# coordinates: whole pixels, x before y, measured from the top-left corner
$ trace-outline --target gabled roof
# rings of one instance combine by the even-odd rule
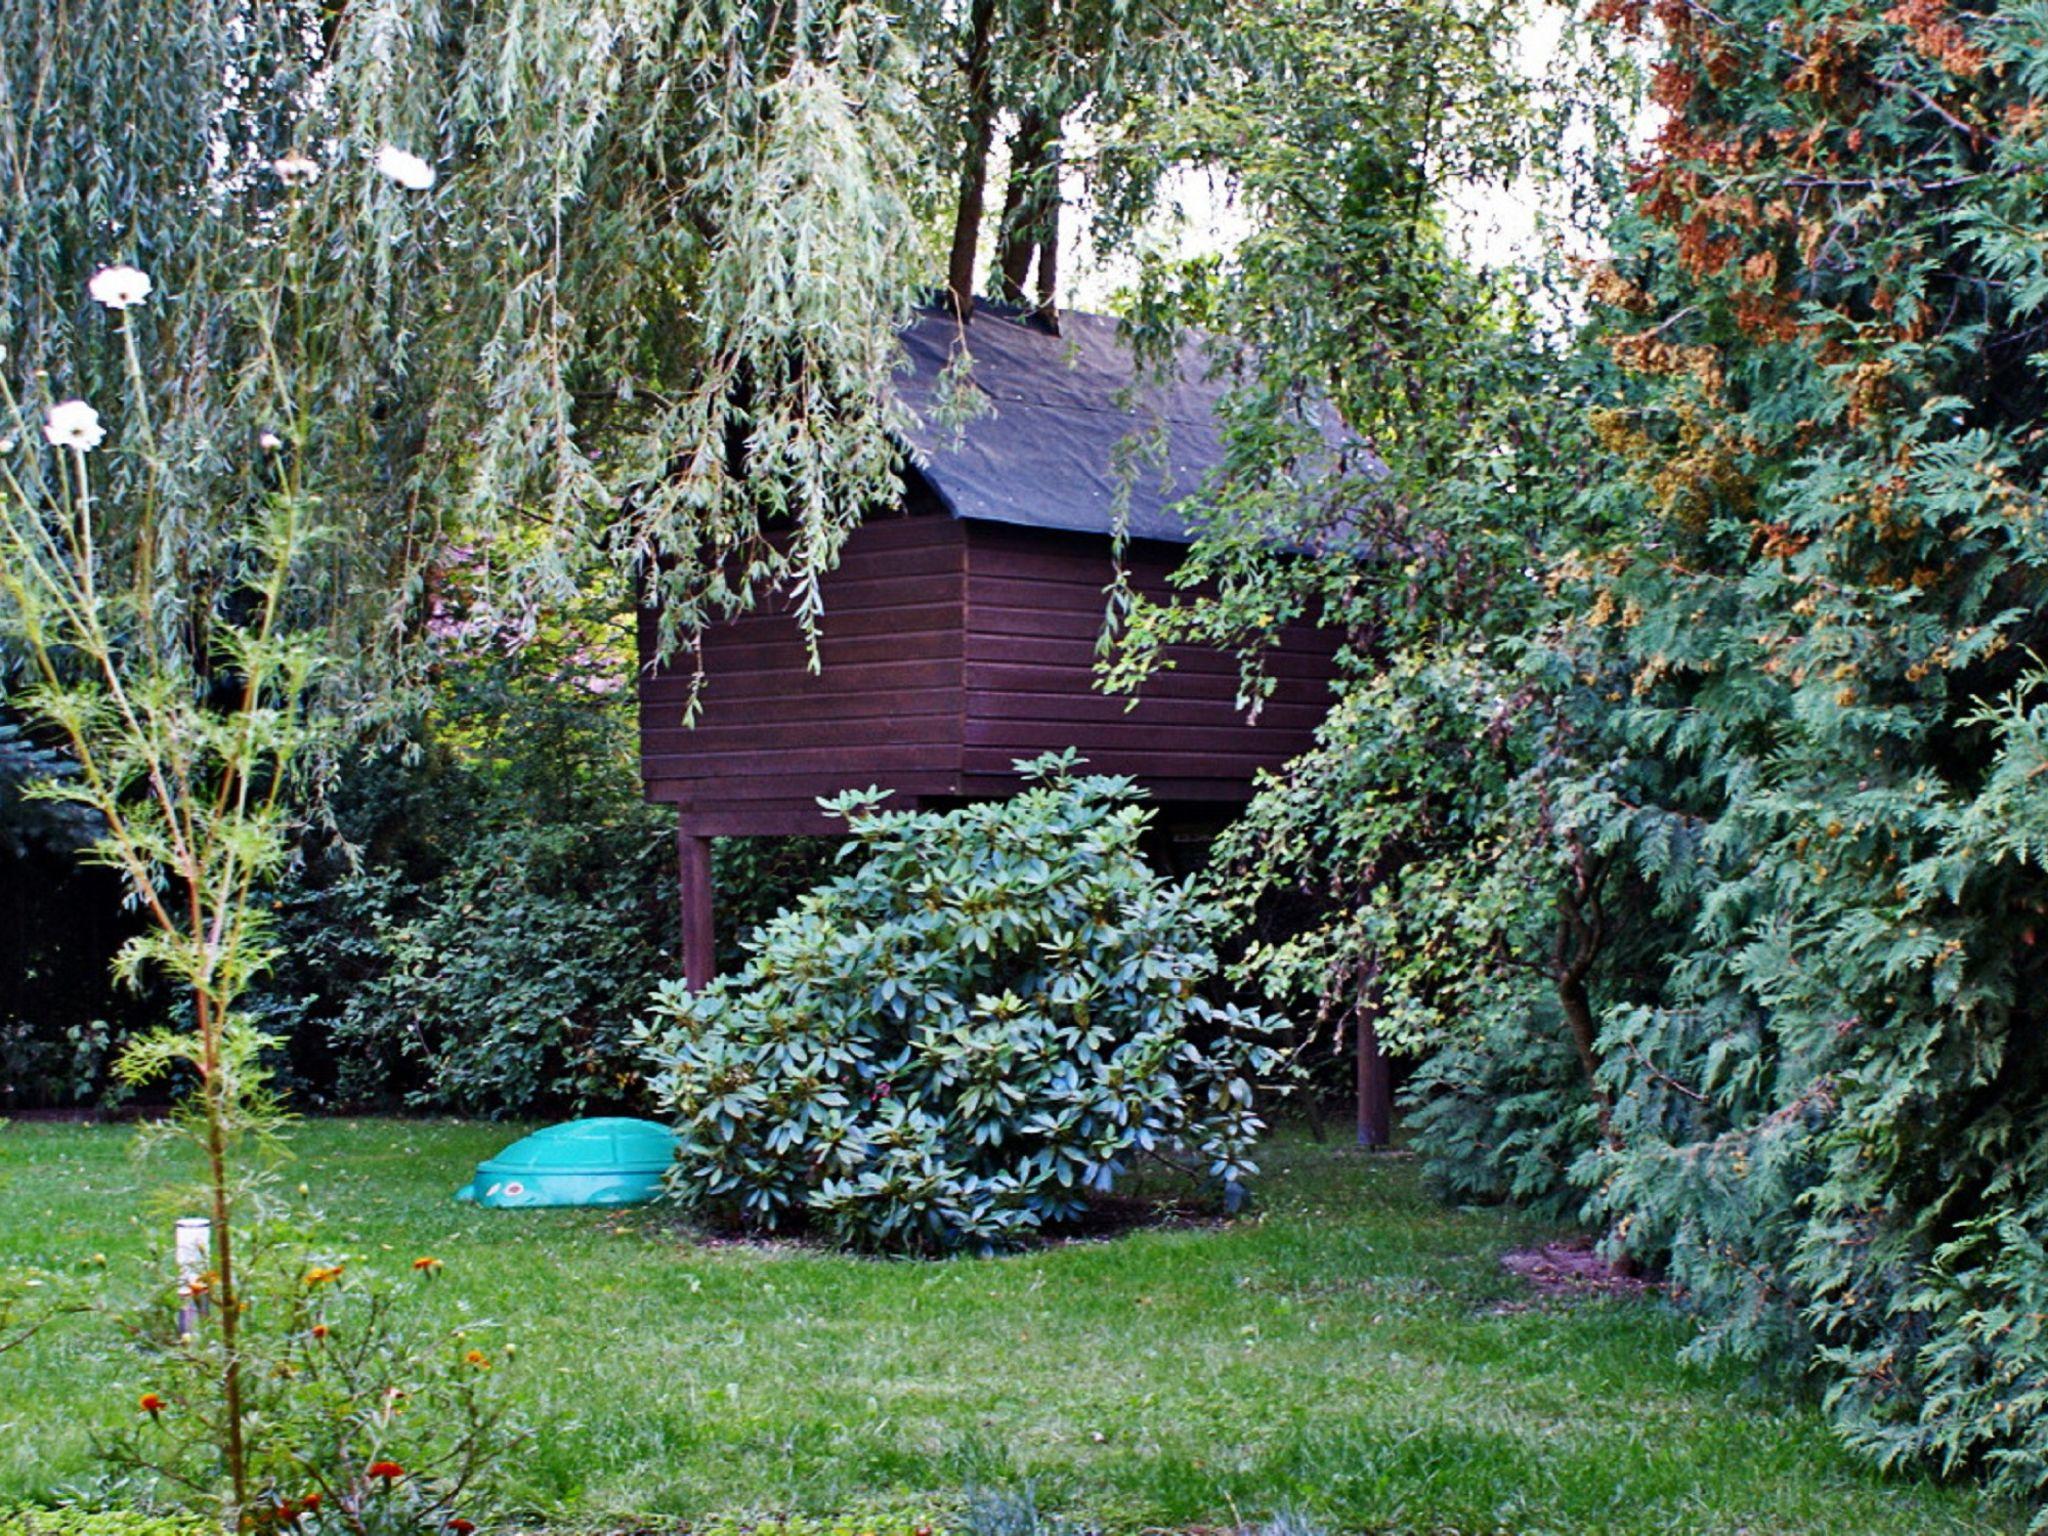
[[[1170,374],[1148,368],[1134,386],[1134,362],[1113,318],[1064,310],[1057,335],[1009,310],[983,305],[964,327],[948,310],[921,310],[903,335],[910,368],[898,387],[920,421],[907,435],[913,464],[955,518],[1109,535],[1117,529],[1118,494],[1128,481],[1126,530],[1131,537],[1187,543],[1195,532],[1173,509],[1200,489],[1204,476],[1222,460],[1224,449],[1215,414],[1227,383],[1209,377],[1211,364],[1199,340],[1184,344]],[[939,408],[941,374],[963,347],[972,358],[969,389],[983,397],[983,410],[956,429]]]

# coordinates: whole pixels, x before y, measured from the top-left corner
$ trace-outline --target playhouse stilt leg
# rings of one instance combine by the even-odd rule
[[[1363,1007],[1357,1016],[1357,1140],[1362,1147],[1387,1148],[1392,1143],[1392,1098],[1390,1065],[1378,1039],[1373,1009]]]
[[[679,831],[678,842],[682,944],[685,983],[692,990],[701,990],[711,982],[715,969],[715,930],[710,838]]]

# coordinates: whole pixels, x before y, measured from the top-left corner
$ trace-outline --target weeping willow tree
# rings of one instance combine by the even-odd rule
[[[538,599],[565,590],[590,551],[663,554],[662,583],[679,631],[770,581],[813,578],[889,474],[891,330],[920,274],[916,70],[897,21],[877,11],[676,6],[159,5],[123,0],[7,24],[9,132],[0,152],[15,214],[7,222],[7,344],[30,396],[107,398],[128,359],[84,320],[83,277],[113,259],[147,269],[160,296],[139,319],[144,349],[162,359],[132,417],[111,424],[118,444],[152,420],[172,434],[176,483],[155,488],[155,525],[110,528],[135,580],[155,588],[166,633],[218,600],[211,574],[249,484],[251,400],[279,389],[303,406],[304,438],[293,444],[336,539],[333,567],[311,599],[361,668],[339,686],[393,673],[451,537],[485,545],[507,580]],[[118,524],[137,461],[115,454],[102,503]],[[247,309],[249,291],[288,294],[269,337]],[[391,150],[418,161],[415,187],[371,171]],[[263,376],[287,356],[297,377]]]
[[[176,480],[154,504],[184,509],[160,527],[120,529],[120,553],[160,595],[165,623],[206,607],[222,512],[248,490],[247,405],[266,380],[239,295],[252,288],[290,295],[276,318],[303,370],[284,384],[310,419],[299,453],[343,550],[318,601],[363,676],[389,677],[452,537],[483,546],[515,590],[543,600],[571,589],[577,562],[597,551],[640,563],[658,588],[671,644],[715,615],[785,587],[807,627],[818,619],[817,579],[863,511],[893,494],[896,332],[909,305],[945,274],[971,292],[977,251],[999,236],[990,289],[1035,251],[1049,286],[1057,258],[1061,175],[1100,183],[1105,209],[1143,209],[1162,166],[1117,129],[1187,98],[1219,60],[1218,7],[1133,8],[1113,0],[921,0],[833,5],[681,0],[466,4],[91,0],[58,13],[10,0],[0,7],[5,293],[0,333],[29,402],[105,398],[128,358],[87,323],[84,276],[117,259],[148,271],[160,297],[138,324],[167,366],[148,381],[147,415],[177,436]],[[984,231],[980,214],[994,139],[1014,125],[1003,221]],[[368,173],[387,148],[417,158],[433,185],[414,189]],[[1087,156],[1062,153],[1062,133],[1086,121],[1097,145]],[[303,238],[282,239],[287,207]]]

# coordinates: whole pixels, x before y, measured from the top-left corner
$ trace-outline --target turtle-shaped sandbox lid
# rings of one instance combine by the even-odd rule
[[[598,1117],[571,1121],[547,1127],[516,1142],[480,1165],[472,1181],[457,1191],[456,1198],[492,1207],[607,1206],[640,1203],[656,1198],[662,1193],[662,1176],[675,1157],[676,1135],[672,1128],[647,1120],[622,1117]]]

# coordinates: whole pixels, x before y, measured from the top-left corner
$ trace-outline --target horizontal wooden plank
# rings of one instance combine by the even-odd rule
[[[972,603],[965,612],[964,625],[970,647],[983,640],[1001,641],[1012,638],[1042,638],[1090,644],[1102,633],[1107,615],[1106,606],[1082,611]]]
[[[962,548],[965,543],[965,528],[948,514],[920,516],[886,512],[868,518],[849,536],[848,547],[891,547],[916,544],[943,544]]]
[[[933,688],[957,689],[961,675],[961,663],[955,659],[924,659],[864,662],[857,667],[832,668],[815,675],[804,672],[768,671],[707,675],[704,696],[706,702],[789,698],[793,699],[843,697],[890,693],[900,697]],[[650,704],[679,703],[688,696],[688,675],[677,673],[645,678],[641,697]]]
[[[728,776],[710,780],[662,777],[650,781],[651,787],[661,790],[657,797],[692,812],[711,812],[728,805],[752,805],[780,800],[807,803],[821,797],[834,797],[850,789],[874,787],[894,791],[893,803],[900,804],[908,796],[957,794],[961,778],[956,768],[950,766],[944,771],[899,772],[851,778],[835,773],[758,776]]]
[[[825,722],[781,722],[770,719],[738,718],[738,711],[721,718],[708,711],[697,727],[645,727],[640,734],[644,761],[725,754],[733,751],[862,747],[876,745],[924,745],[953,748],[960,738],[961,720],[957,712],[914,714],[896,713],[863,719]]]
[[[1048,550],[1061,550],[1084,559],[1111,547],[1108,534],[1028,527],[1011,523],[975,522],[967,525],[967,541],[972,557],[979,558],[990,552]],[[1173,564],[1185,557],[1186,545],[1166,541],[1146,539],[1126,540],[1126,553],[1128,558]]]
[[[1073,745],[1085,751],[1123,751],[1152,754],[1158,757],[1201,756],[1229,762],[1278,760],[1298,753],[1310,744],[1309,732],[1230,724],[1216,726],[968,718],[963,739],[970,750],[979,747],[1043,750]]]
[[[820,672],[858,668],[871,662],[922,659],[959,659],[963,653],[962,637],[958,628],[909,628],[899,631],[852,635],[828,631],[820,645]],[[714,638],[706,646],[703,657],[707,678],[765,673],[808,675],[810,658],[797,635],[774,636],[763,634],[757,643],[745,643],[739,635]],[[686,685],[691,673],[683,670],[677,674]]]
[[[717,802],[699,795],[682,795],[683,803],[677,804],[679,830],[698,836],[765,836],[828,835],[844,831],[844,821],[824,815],[812,798],[723,799]],[[1189,779],[1157,779],[1146,785],[1161,822],[1199,818],[1207,824],[1227,820],[1249,799],[1250,786],[1242,782]],[[1017,792],[1023,781],[1008,771],[957,780],[921,793],[900,792],[883,803],[888,810],[914,809],[925,803],[1003,797]],[[649,798],[659,803],[677,803],[660,791],[675,790],[679,794],[696,786],[651,785]]]
[[[1131,709],[1125,696],[1065,691],[991,691],[969,690],[964,710],[970,719],[995,719],[1148,724],[1160,726],[1217,726],[1256,729],[1312,729],[1326,713],[1326,704],[1282,697],[1265,701],[1255,726],[1249,726],[1224,689],[1217,690],[1214,696],[1178,697],[1147,693]]]
[[[836,570],[870,557],[909,551],[941,548],[953,551],[962,562],[965,558],[965,531],[960,523],[948,515],[932,517],[885,515],[869,519],[855,529],[842,546]],[[774,542],[781,548],[789,548],[787,536],[777,536]]]
[[[963,579],[957,565],[951,564],[952,551],[909,551],[900,556],[881,555],[857,568],[833,572],[822,581],[820,591],[826,614],[901,605],[899,594],[909,583],[942,583],[957,598]],[[755,612],[793,614],[793,608],[783,605],[775,609],[759,609]]]
[[[1083,609],[987,604],[971,604],[965,622],[970,649],[986,649],[1013,639],[1057,639],[1092,644],[1102,631],[1106,610],[1098,606]],[[1288,626],[1274,645],[1267,648],[1268,655],[1314,657],[1333,667],[1337,642],[1334,637],[1324,638],[1308,626]],[[1234,666],[1234,658],[1224,649],[1206,645],[1187,644],[1173,648],[1176,654],[1217,657]]]
[[[1064,653],[1036,646],[1019,653],[969,654],[962,668],[963,683],[971,689],[1077,695],[1087,693],[1122,699],[1128,694],[1105,694],[1098,665],[1090,654],[1072,649]],[[1155,668],[1138,688],[1138,697],[1233,700],[1245,683],[1244,674],[1235,666],[1206,655],[1194,658],[1169,657],[1175,664]],[[1269,658],[1262,670],[1273,686],[1273,694],[1298,702],[1324,702],[1334,678],[1315,658]]]
[[[836,645],[880,635],[961,633],[958,593],[927,590],[924,601],[829,613],[819,624],[821,650],[829,659]],[[702,648],[707,663],[749,649],[775,648],[805,664],[807,657],[803,633],[793,614],[752,614],[713,625],[704,634]],[[654,665],[659,637],[651,626],[642,625],[636,652],[642,673],[659,676],[678,671],[687,676],[695,667],[695,658],[685,646],[666,662]]]
[[[968,660],[962,671],[962,683],[970,693],[1065,693],[1076,697],[1099,692],[1093,667],[1079,664],[1044,664],[1028,665]],[[1175,669],[1154,674],[1139,697],[1230,700],[1234,697],[1239,683],[1236,673],[1197,672]],[[1327,680],[1315,676],[1287,675],[1276,668],[1274,674],[1283,696],[1294,702],[1318,702],[1327,693]]]
[[[1163,805],[1170,802],[1241,807],[1252,795],[1252,785],[1247,779],[1211,779],[1185,776],[1127,775],[1136,778],[1148,792],[1153,802]],[[992,798],[1015,793],[1023,782],[1006,764],[1000,769],[984,763],[961,777],[961,795],[973,798]],[[1088,771],[1120,774],[1125,770],[1090,762]]]
[[[835,575],[827,579],[822,589],[826,607],[819,626],[821,634],[831,634],[835,622],[857,626],[864,621],[858,616],[879,612],[891,613],[930,607],[957,611],[961,601],[961,579],[957,572],[893,571],[884,563],[858,579]],[[707,637],[736,630],[764,629],[800,632],[795,612],[781,601],[717,620],[707,627]],[[657,631],[658,615],[644,618],[640,626],[643,656]]]
[[[972,691],[1034,695],[1049,699],[1094,698],[1110,702],[1114,714],[1132,697],[1231,709],[1245,679],[1234,667],[1171,667],[1154,670],[1134,694],[1106,691],[1094,663],[1029,652],[1021,658],[968,658],[962,669],[963,683]],[[1309,667],[1290,668],[1266,674],[1273,685],[1268,698],[1298,707],[1326,708],[1332,680]]]
[[[812,776],[842,786],[882,782],[885,775],[951,769],[954,749],[945,744],[884,744],[839,748],[827,746],[804,748],[651,753],[643,755],[643,770],[649,778],[710,779]]]
[[[1278,773],[1290,759],[1282,754],[1267,758],[1241,758],[1194,754],[1162,754],[1125,748],[1107,749],[1083,742],[985,746],[970,748],[962,760],[962,772],[970,776],[1009,771],[1016,762],[1032,760],[1048,754],[1073,750],[1088,772],[1127,776],[1146,784],[1171,780],[1178,783],[1198,782],[1212,786],[1240,786],[1232,792],[1247,796],[1259,772]]]
[[[891,632],[960,631],[962,611],[955,595],[937,601],[832,613],[819,632],[825,644],[839,638],[856,638]],[[707,646],[764,644],[777,639],[802,640],[801,630],[791,613],[754,613],[715,625],[705,636]]]
[[[1103,583],[1034,579],[977,571],[970,574],[967,583],[967,602],[971,612],[986,607],[1023,609],[1034,612],[1085,613],[1099,614],[1106,611],[1108,598]]]
[[[978,584],[986,578],[999,577],[1057,582],[1100,590],[1115,579],[1117,566],[1112,557],[1107,539],[1089,552],[1033,545],[994,551],[971,545],[967,560],[968,577]],[[1173,589],[1169,577],[1179,562],[1140,558],[1125,560],[1123,568],[1130,584],[1162,593]]]
[[[792,695],[763,700],[737,700],[717,695],[707,696],[696,728],[729,727],[743,728],[750,724],[810,724],[823,732],[842,722],[931,715],[957,721],[961,715],[962,695],[955,689],[932,689],[905,696],[884,692]],[[641,726],[642,733],[678,731],[687,735],[690,728],[684,725],[681,697],[668,701],[642,701]]]
[[[825,605],[824,623],[828,623],[832,614],[881,609],[890,609],[925,603],[959,601],[962,582],[959,572],[952,570],[893,570],[880,564],[872,570],[855,575],[840,573],[828,578],[821,589]]]
[[[732,804],[716,809],[682,811],[678,818],[678,830],[691,836],[779,836],[831,835],[845,832],[845,821],[825,815],[812,801],[768,801],[757,804]]]

